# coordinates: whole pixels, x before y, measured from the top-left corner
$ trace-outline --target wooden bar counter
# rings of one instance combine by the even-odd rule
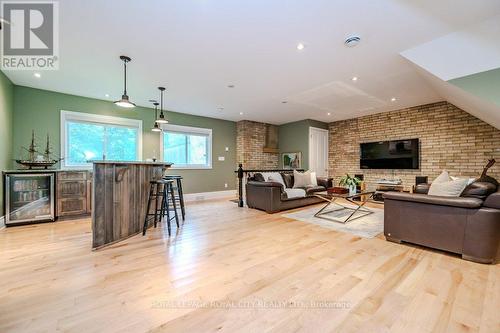
[[[141,232],[146,212],[150,181],[156,179],[160,179],[171,163],[161,162],[128,162],[106,161],[93,161],[93,170],[94,178],[92,192],[92,217],[93,249],[97,249],[120,241]]]

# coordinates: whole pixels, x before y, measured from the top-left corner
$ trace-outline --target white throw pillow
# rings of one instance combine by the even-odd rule
[[[308,171],[301,173],[294,170],[294,183],[293,188],[303,188],[312,185],[311,178],[311,173]]]
[[[468,178],[467,181],[467,186],[471,184],[476,181],[476,178]],[[455,180],[460,179],[459,177],[450,176],[451,180]]]
[[[455,197],[459,197],[466,187],[468,182],[468,178],[459,178],[455,180],[441,181],[436,182],[436,181],[432,182],[429,190],[428,195],[440,196]]]
[[[276,182],[282,184],[285,188],[286,186],[282,177],[280,173],[276,172],[263,172],[262,174],[266,182]]]
[[[450,177],[448,172],[446,171],[442,171],[442,173],[431,183],[437,183],[450,181]]]
[[[311,175],[311,185],[314,186],[318,186],[317,181],[317,179],[316,172],[312,172],[310,173]]]

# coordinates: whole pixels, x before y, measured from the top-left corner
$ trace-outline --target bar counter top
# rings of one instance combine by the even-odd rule
[[[125,164],[136,165],[149,165],[166,166],[170,166],[174,163],[157,161],[156,162],[148,161],[122,161],[102,160],[93,160],[92,163],[97,164],[117,164],[121,165]]]

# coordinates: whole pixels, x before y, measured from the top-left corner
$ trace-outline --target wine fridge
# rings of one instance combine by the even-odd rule
[[[54,221],[55,217],[54,182],[54,173],[7,173],[5,177],[5,223],[7,226],[22,223],[46,221]]]

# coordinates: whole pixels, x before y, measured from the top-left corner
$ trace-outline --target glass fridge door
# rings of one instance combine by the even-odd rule
[[[50,220],[54,220],[54,174],[8,174],[6,177],[6,224],[12,224],[24,222]]]

